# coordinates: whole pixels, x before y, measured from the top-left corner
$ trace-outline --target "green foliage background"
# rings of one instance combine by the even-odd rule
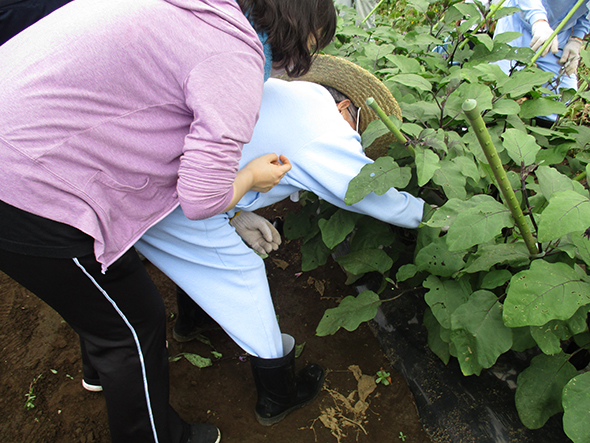
[[[581,373],[569,362],[577,352],[590,348],[587,318],[590,307],[590,196],[585,178],[590,166],[590,128],[582,124],[589,92],[587,70],[580,70],[580,91],[566,90],[557,95],[546,87],[552,76],[530,64],[534,54],[530,49],[509,47],[513,34],[492,37],[488,31],[496,19],[515,12],[517,8],[502,8],[489,18],[479,2],[418,0],[396,1],[382,1],[374,28],[365,27],[353,9],[342,7],[335,41],[324,52],[347,58],[377,75],[391,91],[402,109],[403,121],[390,117],[409,141],[391,145],[389,153],[361,172],[349,189],[346,203],[358,202],[371,192],[382,193],[384,185],[406,190],[437,207],[427,212],[418,231],[407,231],[321,203],[312,195],[306,196],[301,213],[287,217],[286,226],[291,238],[302,237],[303,271],[322,265],[346,237],[351,250],[337,259],[353,283],[368,272],[382,275],[381,289],[346,297],[338,307],[327,311],[316,332],[320,335],[332,334],[342,327],[351,330],[374,317],[386,287],[423,287],[428,308],[423,320],[429,333],[429,346],[445,363],[456,357],[465,376],[479,375],[483,369],[492,367],[501,354],[536,347],[541,351],[519,376],[515,402],[522,422],[531,429],[541,428],[552,415],[563,411],[564,432],[575,442],[590,441],[590,373]],[[461,107],[467,98],[475,100],[534,240],[534,253],[526,246],[473,128]],[[388,130],[378,119],[361,135],[365,146]],[[519,61],[522,68],[506,76],[494,62],[505,58]],[[560,119],[550,127],[538,126],[536,117],[557,113]],[[573,354],[564,353],[565,345],[573,341],[581,348]],[[582,50],[583,63],[590,67],[590,50]],[[403,261],[409,247],[413,252],[409,260]],[[379,168],[378,179],[370,168]]]

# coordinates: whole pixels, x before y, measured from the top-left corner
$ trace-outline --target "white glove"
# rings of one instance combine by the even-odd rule
[[[262,217],[254,213],[245,211],[240,211],[229,221],[230,225],[234,227],[236,231],[245,242],[249,246],[261,255],[265,255],[278,248],[281,243],[281,238],[279,233],[269,221]]]
[[[582,45],[582,40],[574,37],[570,37],[568,41],[563,50],[562,56],[559,61],[559,63],[564,65],[563,69],[564,69],[567,75],[570,76],[577,71],[579,63],[580,57],[580,52]]]
[[[537,20],[532,26],[532,39],[529,46],[530,46],[532,50],[536,52],[549,38],[554,31],[546,20]],[[558,50],[558,39],[554,38],[541,55],[544,57],[550,51],[555,54]]]

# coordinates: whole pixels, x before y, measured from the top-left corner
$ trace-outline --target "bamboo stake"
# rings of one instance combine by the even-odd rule
[[[472,99],[468,99],[463,103],[462,108],[470,122],[492,170],[497,183],[501,191],[531,255],[537,255],[539,251],[516,197],[500,159],[494,146],[490,135],[488,131],[477,107],[477,102]]]
[[[385,0],[381,0],[371,11],[362,21],[361,23],[365,23],[375,12],[381,5]]]
[[[366,101],[366,103],[377,115],[380,119],[385,125],[393,134],[398,142],[404,144],[411,154],[415,157],[415,152],[413,147],[408,144],[408,140],[394,124],[385,113],[379,106],[373,97],[369,97]]]

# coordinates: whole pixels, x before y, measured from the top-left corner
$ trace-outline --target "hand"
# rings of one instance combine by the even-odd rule
[[[261,255],[265,255],[278,248],[281,243],[281,238],[279,233],[269,221],[262,217],[254,213],[245,211],[240,211],[229,221],[230,225],[234,227],[236,231],[245,242],[249,246]]]
[[[582,45],[582,40],[574,37],[570,37],[562,52],[562,57],[559,59],[559,63],[564,65],[563,69],[564,69],[567,75],[570,76],[577,71],[579,63],[580,57],[580,52]]]
[[[252,180],[250,189],[259,192],[267,192],[280,182],[286,173],[291,169],[291,165],[287,158],[283,156],[278,156],[275,154],[267,154],[251,161],[238,173],[251,173]]]
[[[530,44],[531,49],[536,52],[549,38],[554,31],[546,20],[539,20],[532,25],[532,39]],[[554,38],[541,55],[545,57],[548,53],[550,49],[553,54],[557,53],[558,49],[558,39]]]

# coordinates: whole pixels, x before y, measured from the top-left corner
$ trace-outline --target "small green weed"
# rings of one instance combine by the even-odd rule
[[[36,407],[35,406],[34,402],[37,396],[33,394],[34,390],[34,386],[38,380],[42,377],[42,374],[39,374],[38,376],[34,378],[29,387],[29,391],[25,396],[26,398],[25,407],[28,411]]]

